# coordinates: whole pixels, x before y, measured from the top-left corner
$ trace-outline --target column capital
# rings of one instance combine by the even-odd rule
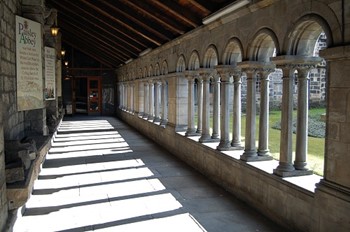
[[[185,70],[185,75],[188,80],[190,80],[194,81],[194,79],[199,77],[199,72],[196,70],[187,70],[186,72]]]
[[[241,69],[239,67],[230,65],[216,65],[215,68],[223,81],[227,81],[230,82],[232,81],[232,77],[236,76],[240,76],[241,74]]]
[[[211,77],[216,77],[214,76],[218,74],[217,73],[216,69],[210,68],[202,68],[198,69],[199,76],[200,75],[203,79],[205,81],[209,81]]]
[[[293,55],[283,55],[285,56],[271,57],[270,59],[276,66],[277,68],[286,69],[294,69],[300,71],[304,69],[309,69],[307,70],[317,67],[315,66],[321,62],[322,62],[322,58],[318,57],[301,56]]]
[[[237,66],[242,69],[241,70],[245,72],[256,73],[263,73],[267,72],[270,73],[274,71],[276,67],[274,63],[270,62],[249,61],[248,61],[244,61],[237,64]]]

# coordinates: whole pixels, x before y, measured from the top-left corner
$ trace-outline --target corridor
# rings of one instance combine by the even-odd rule
[[[71,117],[65,119],[59,128],[38,179],[35,183],[33,193],[22,211],[23,215],[16,220],[13,231],[90,231],[94,230],[103,231],[192,231],[286,231],[235,198],[177,159],[148,139],[144,137],[118,119],[110,117]]]

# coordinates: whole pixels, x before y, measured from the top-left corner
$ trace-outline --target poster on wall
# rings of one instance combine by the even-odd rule
[[[16,16],[16,49],[17,93],[17,103],[19,112],[20,111],[43,108],[43,92],[42,47],[41,24],[19,16]]]
[[[55,78],[56,52],[54,48],[49,47],[45,47],[45,87],[44,92],[45,100],[54,100],[55,98],[56,91]]]

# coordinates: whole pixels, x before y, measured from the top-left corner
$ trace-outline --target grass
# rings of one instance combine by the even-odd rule
[[[315,174],[323,176],[324,158],[324,150],[325,138],[320,138],[312,137],[308,136],[308,152],[307,161],[309,169],[313,170]],[[270,111],[269,118],[269,148],[272,155],[274,159],[279,160],[280,140],[280,135],[281,131],[277,129],[273,129],[272,126],[281,121],[281,111],[275,111]],[[325,113],[325,108],[315,108],[309,110],[309,118],[312,118],[319,121],[321,114]],[[245,126],[245,115],[243,115],[241,121],[242,119],[242,141],[244,146]],[[258,146],[259,124],[259,116],[256,116],[256,136],[257,144]],[[297,135],[293,134],[293,162],[294,158],[296,136]],[[295,119],[297,115],[297,111],[293,111],[293,119]],[[230,126],[230,130],[232,130],[232,117],[231,119]]]
[[[323,175],[324,159],[324,150],[325,138],[320,138],[312,137],[308,136],[308,155],[307,160],[309,168],[313,170],[317,175]],[[269,147],[272,155],[275,159],[279,159],[280,134],[280,130],[271,128],[271,126],[280,121],[281,115],[281,111],[270,111],[270,117],[269,124],[270,122],[269,137]],[[319,120],[321,114],[325,113],[325,108],[317,109],[310,109],[309,113],[309,117]],[[293,134],[293,159],[294,161],[295,144],[296,138],[296,134]],[[296,118],[297,113],[295,110],[293,113],[293,118]]]

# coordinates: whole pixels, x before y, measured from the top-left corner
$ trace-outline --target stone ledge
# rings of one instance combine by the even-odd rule
[[[25,204],[29,198],[32,192],[34,182],[38,177],[39,173],[41,169],[41,166],[45,159],[49,149],[50,149],[52,142],[57,133],[57,129],[62,122],[62,117],[55,129],[55,133],[51,134],[48,136],[37,136],[33,138],[38,146],[36,159],[32,163],[27,173],[26,177],[24,181],[11,184],[7,184],[6,189],[7,196],[9,208],[9,210],[15,210],[19,208]]]
[[[31,194],[35,179],[38,177],[41,167],[42,162],[43,162],[48,151],[51,145],[51,137],[47,136],[42,136],[41,140],[43,140],[41,145],[38,150],[38,154],[36,158],[32,163],[31,166],[26,174],[25,179],[23,181],[10,184],[7,184],[7,197],[9,206],[9,210],[17,209],[18,208],[25,204]]]

